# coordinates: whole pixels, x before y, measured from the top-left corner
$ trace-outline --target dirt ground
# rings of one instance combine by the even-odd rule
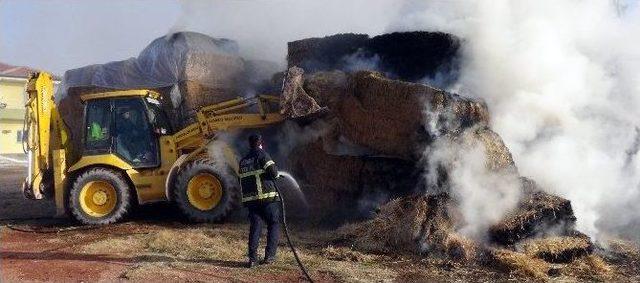
[[[278,262],[272,265],[248,269],[243,267],[246,257],[246,236],[248,228],[242,213],[238,212],[223,224],[193,224],[185,222],[169,204],[157,204],[137,208],[129,219],[122,223],[96,228],[79,227],[69,219],[53,219],[54,208],[51,202],[25,200],[19,188],[27,168],[10,164],[0,164],[0,282],[117,282],[130,281],[159,282],[296,282],[304,280],[290,252],[281,238]],[[443,281],[482,282],[530,281],[527,277],[495,270],[491,267],[457,263],[446,260],[430,259],[408,256],[394,256],[360,253],[349,248],[332,245],[331,237],[332,229],[316,227],[308,223],[291,223],[303,259],[316,282],[378,282],[382,281],[423,282]],[[626,252],[617,253],[612,249],[603,256],[613,268],[612,275],[603,279],[615,281],[639,281],[640,255]],[[578,276],[559,275],[551,280],[564,282],[604,280],[600,278]],[[625,245],[621,250],[629,250]]]

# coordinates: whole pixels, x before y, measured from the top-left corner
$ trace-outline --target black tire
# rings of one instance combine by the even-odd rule
[[[78,177],[72,185],[70,190],[68,202],[71,215],[78,221],[86,225],[102,225],[114,223],[124,218],[129,212],[132,203],[131,190],[130,186],[122,174],[114,170],[106,168],[92,168],[81,174]],[[112,186],[115,191],[115,206],[106,215],[100,216],[91,215],[82,208],[80,196],[81,198],[82,189],[91,182],[103,182]]]
[[[184,216],[194,222],[217,222],[223,220],[234,208],[238,207],[239,201],[239,196],[238,189],[232,185],[232,181],[233,175],[221,175],[211,159],[202,158],[193,161],[186,165],[183,169],[179,171],[172,192],[174,201]],[[187,190],[189,182],[194,176],[205,173],[217,178],[221,186],[222,194],[218,203],[210,209],[205,210],[198,208],[191,203],[188,196]]]

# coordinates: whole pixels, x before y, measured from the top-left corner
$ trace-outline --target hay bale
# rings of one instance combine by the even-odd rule
[[[489,118],[488,111],[484,103],[455,95],[421,84],[410,83],[388,79],[379,73],[362,71],[350,74],[321,72],[306,77],[305,86],[307,93],[318,101],[321,106],[327,106],[335,117],[337,122],[337,129],[345,138],[358,145],[368,148],[381,155],[387,155],[410,160],[419,160],[425,145],[429,144],[435,137],[445,133],[453,132],[478,124],[487,125]],[[450,120],[435,130],[424,126],[445,119]]]
[[[569,200],[541,191],[536,187],[532,189],[532,181],[522,178],[524,195],[521,199],[517,209],[513,212],[509,214],[500,222],[490,227],[489,234],[491,241],[503,245],[511,245],[519,241],[539,234],[548,230],[552,230],[559,235],[570,235],[574,230],[576,220]]]
[[[311,72],[322,70],[326,70],[341,69],[345,63],[343,59],[347,56],[356,52],[370,37],[365,34],[338,34],[321,38],[310,38],[294,41],[287,44],[288,48],[287,57],[288,67],[299,66]]]
[[[575,236],[556,236],[536,239],[528,240],[518,245],[518,250],[520,250],[529,256],[539,258],[552,263],[566,263],[571,262],[578,258],[591,254],[594,248],[593,244],[586,235],[577,235]]]
[[[518,171],[511,154],[504,142],[499,135],[486,126],[478,126],[466,131],[464,131],[461,138],[467,144],[469,144],[478,141],[484,146],[487,169],[494,172],[509,171],[516,174]]]
[[[365,57],[371,57],[376,56],[380,57],[379,68],[380,71],[393,74],[402,80],[409,81],[418,81],[428,78],[432,78],[439,75],[449,81],[441,83],[447,84],[453,82],[457,79],[457,74],[458,67],[456,58],[460,47],[460,40],[456,37],[450,34],[438,32],[414,31],[412,32],[397,32],[379,35],[370,39],[363,51]]]
[[[326,152],[324,139],[319,139],[294,150],[289,156],[289,167],[293,169],[293,173],[299,180],[310,205],[311,217],[322,218],[329,216],[341,216],[338,218],[358,217],[368,212],[359,210],[364,208],[359,205],[368,201],[367,196],[373,193],[380,192],[388,197],[381,201],[385,202],[390,198],[404,194],[413,189],[413,184],[417,182],[419,175],[414,174],[415,169],[413,163],[397,159],[381,157],[363,157],[343,155],[333,155]]]
[[[530,257],[525,254],[505,249],[492,249],[484,253],[484,264],[504,272],[508,272],[537,279],[545,279],[548,277],[548,273],[551,268],[548,263],[540,259]]]
[[[413,32],[397,32],[376,36],[372,38],[365,34],[339,34],[322,38],[309,38],[288,43],[288,67],[296,66],[301,67],[311,73],[322,71],[338,70],[347,71],[359,69],[364,65],[371,70],[384,72],[405,81],[419,81],[426,78],[431,78],[439,74],[451,81],[455,80],[458,67],[455,60],[460,46],[460,40],[449,34],[438,32],[415,31]]]
[[[65,72],[63,83],[57,94],[57,103],[63,119],[69,128],[72,142],[79,149],[83,132],[83,106],[80,100],[80,95],[92,93],[126,89],[149,89],[158,91],[166,104],[174,128],[179,129],[195,121],[195,113],[200,107],[230,99],[243,95],[247,86],[247,73],[244,60],[238,56],[236,43],[229,40],[212,38],[202,34],[187,32],[181,32],[158,38],[149,44],[137,57],[126,60],[87,66]]]

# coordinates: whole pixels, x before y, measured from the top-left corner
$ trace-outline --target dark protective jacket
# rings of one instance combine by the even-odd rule
[[[253,149],[240,161],[239,168],[239,175],[242,192],[242,202],[246,204],[278,201],[279,197],[275,187],[275,181],[278,176],[278,171],[274,161],[271,158],[263,149]]]

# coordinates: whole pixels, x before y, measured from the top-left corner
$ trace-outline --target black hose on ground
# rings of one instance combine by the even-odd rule
[[[57,233],[78,230],[85,230],[84,226],[70,227],[54,229],[42,229],[24,228],[16,226],[15,223],[7,223],[5,224],[0,224],[0,226],[4,226],[11,230],[28,233],[40,233],[44,234],[53,233]],[[0,219],[0,222],[9,221],[13,222],[20,221],[29,221],[46,220],[50,220],[54,218],[48,217],[22,217],[20,218],[8,218]]]
[[[287,227],[285,207],[284,201],[282,198],[282,194],[277,184],[277,181],[273,181],[277,192],[281,199],[280,201],[281,211],[281,216],[285,234],[288,244],[293,253],[299,267],[304,274],[306,278],[309,282],[314,282],[310,276],[306,268],[303,263],[299,257],[296,249],[290,237],[288,227]]]
[[[20,232],[28,233],[47,234],[55,234],[65,232],[77,231],[90,230],[94,230],[100,228],[99,226],[75,226],[62,228],[50,229],[41,229],[23,228],[15,226],[12,224],[7,224],[5,225],[8,229]]]
[[[44,228],[36,228],[38,229],[30,228],[17,227],[15,223],[8,223],[6,224],[0,224],[0,226],[4,226],[11,230],[27,233],[52,234],[56,233],[76,231],[85,230],[93,230],[102,227],[98,225],[84,226],[72,226],[61,228],[54,228],[50,229]],[[13,222],[20,221],[29,221],[46,220],[50,220],[55,219],[50,217],[23,217],[21,218],[8,218],[0,219],[0,222],[5,221],[9,221]]]

